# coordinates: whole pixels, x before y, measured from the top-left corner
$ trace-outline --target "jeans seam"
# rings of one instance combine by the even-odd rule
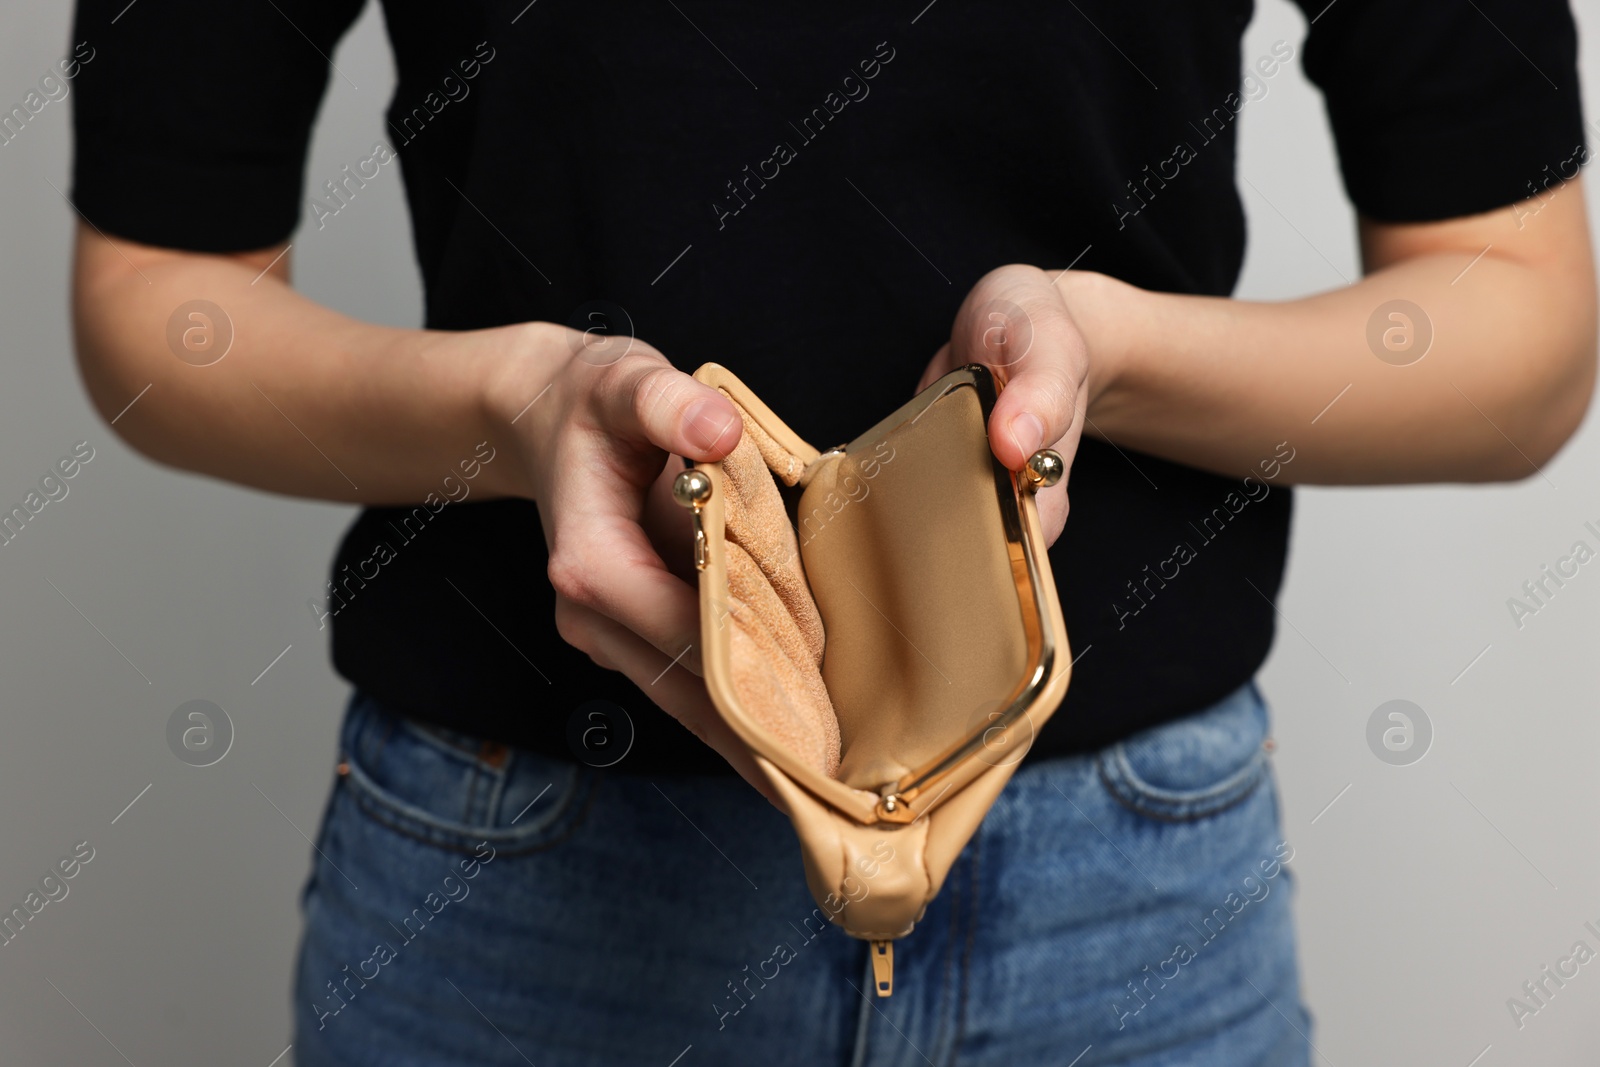
[[[1218,789],[1198,792],[1186,796],[1160,797],[1141,788],[1130,770],[1114,776],[1110,766],[1109,752],[1096,759],[1097,776],[1107,793],[1120,805],[1137,814],[1166,823],[1191,823],[1222,813],[1244,802],[1259,788],[1267,765],[1260,751],[1252,755],[1250,763],[1231,776]]]
[[[390,814],[380,820],[385,826],[402,831],[406,825],[417,828],[407,834],[419,840],[455,839],[458,843],[476,835],[494,835],[505,830],[497,824],[516,751],[504,747],[504,761],[497,765],[487,762],[479,751],[472,750],[428,726],[387,710],[369,699],[363,700],[358,690],[346,718],[355,728],[348,738],[351,758],[341,755],[350,765],[344,776],[351,778],[363,812],[374,815],[387,810]],[[400,733],[439,760],[467,775],[459,811],[448,814],[436,813],[424,802],[414,802],[391,796],[376,778],[387,743]],[[569,806],[552,796],[552,810],[541,820],[534,820],[513,835],[536,836],[541,826],[554,826]],[[553,783],[561,781],[559,770],[566,770],[573,776],[561,792],[573,795],[584,783],[579,780],[595,774],[573,763],[559,769]]]
[[[351,786],[350,795],[359,812],[384,828],[427,846],[461,854],[474,854],[475,846],[465,843],[468,836],[453,828],[435,827],[402,813],[391,810],[379,799],[358,786]],[[484,833],[479,839],[494,845],[498,854],[514,857],[527,855],[547,850],[566,841],[584,822],[592,803],[594,790],[582,780],[563,795],[561,805],[540,829],[554,831],[547,837],[534,836],[537,843],[512,845],[503,839],[496,841],[492,830]]]
[[[489,794],[485,804],[484,821],[489,825],[498,826],[501,805],[505,788],[510,778],[513,766],[516,761],[514,751],[508,751],[505,762],[498,773],[493,776]]]
[[[435,752],[462,765],[466,768],[491,777],[500,775],[506,770],[506,765],[497,766],[484,760],[481,744],[490,739],[477,739],[481,747],[477,749],[469,748],[441,732],[441,728],[436,728],[427,723],[409,718],[396,712],[385,712],[396,720],[398,725],[391,725],[391,730],[396,729],[404,730],[411,738]],[[513,751],[507,746],[507,754]]]
[[[504,842],[512,848],[558,830],[571,815],[578,800],[584,799],[583,812],[587,811],[587,798],[594,792],[596,772],[575,766],[570,768],[570,778],[556,777],[551,784],[562,783],[550,800],[550,810],[519,829],[503,829],[492,824],[468,822],[456,823],[390,794],[370,776],[360,761],[351,760],[340,778],[341,784],[348,785],[361,810],[383,825],[428,843],[453,842],[458,846],[481,840]],[[563,837],[571,831],[569,827],[556,836]]]
[[[480,762],[478,750],[468,746],[470,742],[477,739],[413,718],[396,711],[391,711],[408,733],[432,747],[446,751],[467,763]]]
[[[477,796],[481,772],[475,767],[469,767],[467,771],[468,777],[467,788],[461,815],[461,823],[469,825],[481,823],[486,821],[479,817],[474,805]]]

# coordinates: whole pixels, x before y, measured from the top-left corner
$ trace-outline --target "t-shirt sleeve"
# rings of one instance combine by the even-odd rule
[[[298,222],[310,130],[329,80],[335,45],[360,10],[363,0],[141,0],[78,0],[73,41],[81,64],[74,81],[72,198],[80,212],[103,231],[148,244],[196,251],[223,252],[259,249],[285,240]]]
[[[1577,69],[1577,34],[1566,0],[1297,0],[1311,24],[1304,50],[1304,71],[1323,92],[1347,193],[1361,213],[1382,221],[1426,221],[1484,212],[1543,192],[1546,184],[1573,176],[1587,157]]]

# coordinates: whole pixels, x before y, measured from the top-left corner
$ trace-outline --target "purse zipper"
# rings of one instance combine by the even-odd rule
[[[877,996],[886,997],[891,996],[893,985],[894,946],[891,940],[872,940],[870,944],[874,983]]]

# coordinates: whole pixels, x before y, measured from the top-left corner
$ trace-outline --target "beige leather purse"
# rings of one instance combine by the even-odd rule
[[[1060,480],[1062,457],[1041,449],[1021,476],[1006,470],[991,454],[985,427],[999,387],[987,368],[974,364],[948,374],[851,443],[821,453],[801,439],[726,368],[706,363],[694,377],[726,394],[743,415],[745,435],[724,462],[695,464],[678,475],[674,495],[694,513],[704,676],[715,707],[750,750],[797,830],[809,889],[829,920],[870,943],[877,995],[893,992],[893,941],[909,934],[1068,685],[1071,658],[1033,491]]]

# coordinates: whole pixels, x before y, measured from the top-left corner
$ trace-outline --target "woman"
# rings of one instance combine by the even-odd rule
[[[491,1063],[1308,1063],[1310,1026],[1299,996],[1264,704],[1251,679],[1270,646],[1294,485],[1525,478],[1553,455],[1583,418],[1594,377],[1595,287],[1578,168],[1585,159],[1570,14],[1555,0],[1518,5],[1510,48],[1497,5],[1309,4],[1304,67],[1326,96],[1347,189],[1360,213],[1364,279],[1331,292],[1271,306],[1230,300],[1245,242],[1233,171],[1237,116],[1300,51],[1240,55],[1249,4],[934,6],[915,11],[473,3],[438,12],[385,3],[399,74],[383,140],[345,153],[354,163],[304,183],[305,146],[323,91],[345,80],[328,58],[361,5],[79,2],[77,38],[104,42],[78,81],[76,327],[89,394],[128,442],[156,460],[275,492],[364,504],[311,611],[354,691],[310,883],[295,1000],[301,1065]],[[1041,497],[1077,667],[1067,696],[900,954],[894,998],[865,996],[865,946],[816,921],[787,823],[745,780],[755,777],[699,681],[695,598],[682,577],[684,523],[665,491],[677,457],[720,459],[741,433],[728,402],[684,373],[711,358],[729,366],[813,442],[848,440],[949,366],[989,362],[1007,383],[988,427],[995,455],[1012,470],[1047,443],[1070,460],[1070,480]],[[401,163],[426,295],[427,330],[379,328],[314,304],[288,285],[296,220],[328,224]]]

